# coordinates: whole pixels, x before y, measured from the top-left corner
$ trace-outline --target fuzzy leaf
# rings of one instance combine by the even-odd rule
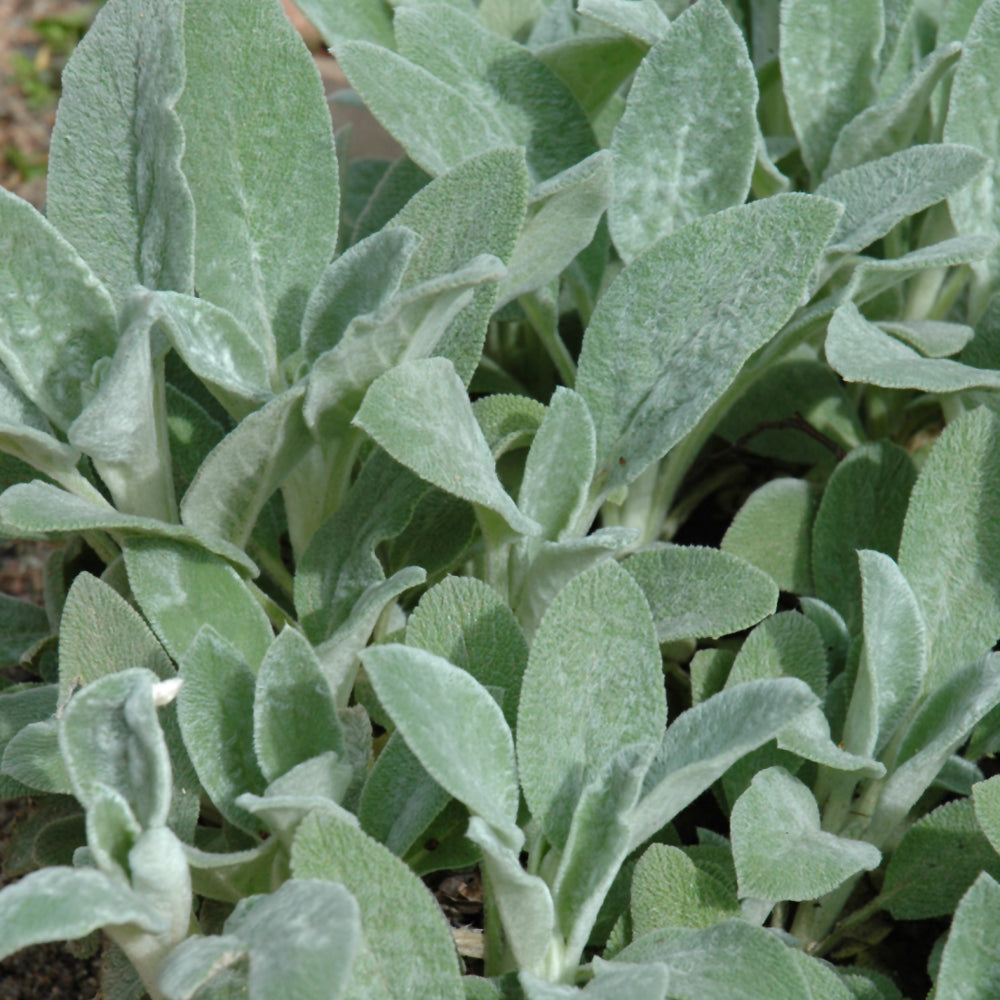
[[[739,557],[708,547],[671,545],[638,553],[624,560],[623,566],[638,582],[650,605],[660,643],[682,639],[715,638],[751,627],[776,610],[779,589],[767,574]]]
[[[977,821],[982,831],[987,837],[995,850],[1000,854],[998,847],[1000,843],[1000,776],[995,776],[975,784],[972,789],[972,796]]]
[[[572,817],[582,790],[591,783],[609,758],[630,743],[659,743],[667,718],[659,649],[648,607],[637,583],[614,562],[605,562],[580,574],[563,589],[549,607],[534,637],[523,683],[518,715],[518,764],[525,798],[533,815],[555,846],[565,848]]]
[[[871,844],[839,837],[821,830],[819,810],[810,790],[782,768],[772,767],[758,773],[732,808],[731,834],[741,896],[771,901],[815,899],[832,891],[853,875],[878,867],[882,854]]]
[[[89,262],[119,304],[135,285],[188,292],[193,290],[194,250],[194,202],[180,165],[185,139],[176,109],[184,84],[186,69],[182,27],[185,4],[176,0],[141,0],[137,3],[113,4],[101,11],[64,70],[58,115],[52,138],[46,208],[49,219]]]
[[[684,436],[727,389],[748,357],[770,339],[796,306],[840,211],[833,203],[810,196],[784,194],[697,220],[638,255],[622,272],[600,300],[584,338],[576,387],[588,404],[597,429],[598,483],[605,492],[633,480]]]
[[[332,46],[343,40],[365,39],[390,48],[394,45],[391,7],[379,2],[367,0],[300,0],[296,4],[322,36],[328,46]]]
[[[616,247],[626,263],[661,238],[695,219],[744,202],[749,189],[757,151],[757,83],[742,34],[721,0],[703,0],[674,20],[664,38],[650,49],[632,82],[624,115],[615,129],[611,146],[614,163],[614,192],[609,212],[609,227]]]
[[[996,918],[1000,905],[1000,885],[984,871],[964,896],[956,910],[942,955],[934,995],[936,1000],[955,1000],[989,994],[1000,978],[1000,932]]]
[[[184,33],[187,73],[178,109],[184,128],[183,170],[195,199],[196,231],[195,282],[199,296],[229,311],[241,322],[267,356],[285,357],[298,347],[300,323],[307,298],[336,249],[338,233],[339,177],[330,117],[318,72],[301,39],[275,0],[208,0],[185,6]]]
[[[292,847],[291,868],[297,879],[319,879],[340,883],[356,898],[361,914],[362,939],[354,958],[353,973],[343,1000],[407,1000],[412,997],[431,996],[445,1000],[462,1000],[464,995],[452,940],[446,924],[432,896],[412,872],[390,852],[357,829],[333,817],[313,811],[299,826]]]
[[[1000,421],[989,410],[982,408],[966,413],[951,423],[937,440],[912,491],[899,549],[898,563],[917,597],[928,629],[929,665],[925,688],[931,691],[958,669],[990,650],[1000,633]]]

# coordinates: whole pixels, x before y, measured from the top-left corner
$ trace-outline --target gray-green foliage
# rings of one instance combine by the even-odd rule
[[[0,534],[60,542],[46,566],[44,608],[0,598],[0,649],[24,671],[0,679],[0,797],[50,796],[12,842],[8,866],[23,879],[0,893],[0,957],[37,942],[106,931],[108,994],[168,1000],[460,997],[796,1000],[899,997],[876,942],[848,969],[827,963],[871,938],[864,922],[955,917],[929,962],[937,999],[990,995],[1000,973],[1000,792],[978,761],[1000,749],[1000,390],[998,233],[1000,1],[788,0],[301,0],[302,9],[335,52],[353,93],[400,144],[397,159],[353,159],[348,133],[333,134],[319,74],[276,0],[109,0],[67,67],[51,155],[46,215],[0,191]],[[479,867],[483,883],[483,930],[449,927],[421,876]]]

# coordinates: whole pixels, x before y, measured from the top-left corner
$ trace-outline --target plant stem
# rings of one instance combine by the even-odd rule
[[[576,365],[558,332],[558,310],[546,310],[535,293],[519,297],[518,301],[524,310],[565,386],[572,389],[575,385]]]

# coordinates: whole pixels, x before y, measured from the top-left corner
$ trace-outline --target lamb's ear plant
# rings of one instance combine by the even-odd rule
[[[0,691],[0,795],[45,797],[16,835],[4,864],[22,879],[0,892],[0,957],[30,944],[106,932],[103,993],[108,999],[565,998],[896,998],[933,985],[936,999],[987,995],[1000,972],[1000,793],[989,761],[1000,746],[1000,235],[999,0],[965,3],[791,0],[553,0],[549,2],[302,0],[351,86],[404,151],[395,162],[351,156],[349,133],[334,134],[317,69],[275,0],[109,0],[69,63],[52,149],[46,215],[0,191],[0,528],[7,537],[59,539],[45,572],[45,608],[2,598],[0,649],[23,670]],[[483,878],[482,926],[451,929],[424,881],[476,867]],[[886,924],[946,918],[952,926],[918,922],[930,959],[923,988],[884,958]]]

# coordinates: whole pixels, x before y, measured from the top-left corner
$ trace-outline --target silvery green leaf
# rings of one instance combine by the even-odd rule
[[[819,809],[810,790],[782,768],[772,767],[758,773],[733,807],[730,828],[741,896],[771,901],[815,899],[831,892],[853,875],[877,867],[881,859],[881,852],[871,844],[836,836],[821,829]]]
[[[336,44],[335,55],[352,87],[383,126],[404,148],[411,159],[432,176],[440,176],[484,149],[495,149],[511,145],[500,124],[490,120],[472,99],[421,66],[384,47],[364,41],[347,41]]]
[[[611,155],[601,150],[533,188],[528,208],[529,213],[510,259],[507,273],[500,282],[497,308],[522,295],[542,287],[558,277],[593,239],[600,218],[608,206],[611,195]]]
[[[520,972],[518,978],[527,1000],[571,1000],[575,997],[586,996],[592,1000],[614,1000],[626,996],[633,1000],[665,1000],[669,983],[669,972],[663,965],[653,962],[634,965],[606,962],[597,957],[594,962],[596,976],[582,989],[560,985],[538,978],[527,972]]]
[[[593,422],[584,400],[570,389],[558,386],[552,396],[544,418],[535,435],[526,459],[517,505],[526,516],[533,518],[541,525],[544,538],[555,542],[573,531],[586,503],[596,460]]]
[[[539,401],[523,395],[494,394],[476,400],[473,404],[473,411],[495,459],[510,450],[529,445],[541,424],[548,408]]]
[[[25,652],[53,632],[45,609],[27,600],[17,599],[4,594],[0,596],[0,658],[7,663],[17,662]]]
[[[888,976],[867,968],[855,965],[849,967],[840,973],[841,982],[846,986],[849,991],[847,1000],[903,1000],[903,995],[893,981]]]
[[[147,293],[135,291],[127,305],[137,311],[144,310],[157,318],[184,363],[208,389],[231,416],[238,420],[260,407],[273,395],[272,383],[276,365],[272,343],[258,344],[232,314],[204,299],[172,292]]]
[[[207,553],[212,553],[248,572],[254,572],[257,568],[243,552],[227,542],[202,537],[178,525],[161,522],[150,518],[121,514],[109,506],[101,506],[46,483],[37,480],[9,487],[0,497],[0,524],[4,533],[17,538],[40,538],[56,534],[106,530],[121,539],[149,537],[175,540],[177,544],[200,548]]]
[[[91,868],[50,867],[30,874],[0,892],[0,960],[25,947],[44,942],[70,940],[83,937],[100,927],[133,925],[140,932],[157,933],[165,928],[166,918],[125,884]]]
[[[450,362],[443,357],[401,363],[377,379],[369,389],[354,421],[391,455],[433,485],[496,513],[518,534],[533,535],[540,531],[537,523],[520,512],[497,478],[492,455],[473,414],[464,385]]]
[[[98,473],[113,497],[116,507],[124,513],[150,517],[167,522],[176,522],[176,501],[173,490],[164,387],[163,355],[168,345],[153,331],[150,317],[140,315],[123,330],[114,354],[93,395],[67,430],[70,443],[90,456]]]
[[[96,679],[71,697],[64,709],[59,730],[59,741],[77,799],[86,807],[106,788],[116,790],[130,807],[143,829],[164,825],[169,810],[171,794],[171,766],[167,747],[153,700],[153,684],[157,677],[147,670],[131,668]]]
[[[668,727],[644,783],[644,797],[636,808],[631,845],[634,849],[659,830],[729,769],[732,764],[771,740],[797,716],[818,704],[818,699],[805,683],[797,679],[788,677],[748,682],[729,688],[690,708]]]
[[[280,846],[279,840],[272,837],[247,849],[234,852],[218,853],[202,850],[188,843],[181,843],[191,874],[193,891],[198,895],[209,899],[233,903],[253,894],[271,891],[276,849]]]
[[[176,109],[184,84],[186,70],[183,33],[184,4],[176,0],[143,0],[139,3],[113,4],[99,13],[84,42],[75,49],[63,75],[59,111],[52,139],[46,209],[50,220],[88,261],[119,303],[135,285],[191,292],[193,285],[194,253],[194,206],[190,189],[180,167],[185,140]]]
[[[784,93],[790,118],[807,167],[815,180],[822,176],[839,133],[848,122],[874,102],[876,95],[875,76],[884,33],[882,0],[846,0],[831,6],[818,0],[781,0],[780,61]]]
[[[702,930],[680,929],[662,929],[638,939],[614,957],[616,962],[640,963],[660,962],[668,968],[670,995],[693,1000],[710,1000],[721,997],[732,1000],[827,1000],[813,994],[789,947],[770,931],[742,920],[730,920]]]
[[[787,194],[724,211],[693,222],[644,251],[625,268],[601,298],[584,337],[576,387],[589,406],[597,429],[598,485],[605,492],[632,481],[683,438],[732,383],[744,362],[770,339],[795,308],[840,211],[832,202],[806,195]]]
[[[577,34],[533,48],[534,55],[560,78],[592,120],[637,68],[647,48],[632,38],[608,34]]]
[[[0,318],[0,361],[20,389],[57,428],[64,432],[81,411],[93,386],[94,364],[114,353],[117,337],[116,314],[110,294],[85,261],[43,216],[28,203],[0,188],[0,297],[7,304]]]
[[[925,699],[907,727],[899,745],[893,767],[884,785],[865,837],[878,844],[894,832],[912,807],[933,781],[948,759],[967,738],[979,721],[1000,702],[1000,654],[992,653],[949,674]]]
[[[721,0],[704,0],[677,17],[666,34],[646,55],[629,90],[625,113],[616,127],[610,147],[614,160],[614,191],[609,211],[609,226],[614,243],[626,263],[660,239],[695,219],[744,202],[748,192],[757,155],[758,130],[756,117],[757,83],[744,38]]]
[[[486,584],[472,577],[447,577],[423,595],[407,622],[406,643],[436,654],[468,672],[484,686],[503,689],[504,697],[501,706],[511,730],[515,730],[522,678],[528,661],[528,646],[514,616],[500,595]]]
[[[872,549],[896,558],[908,501],[917,474],[914,463],[906,451],[887,440],[854,448],[835,468],[822,495],[812,528],[812,575],[817,595],[840,612],[852,633],[860,627],[862,604],[861,579],[858,568],[857,549]]]
[[[271,400],[268,404],[243,419],[209,454],[181,502],[181,520],[192,529],[242,547],[246,545],[263,506],[275,491],[279,488],[313,443],[302,414],[306,385],[299,383]]]
[[[615,563],[608,561],[583,572],[562,589],[541,620],[532,643],[518,711],[518,762],[522,788],[530,809],[552,843],[564,849],[579,797],[612,756],[630,743],[660,743],[666,719],[661,658],[649,609],[639,585]]]
[[[248,965],[245,943],[233,935],[214,934],[205,936],[197,935],[185,940],[167,957],[158,977],[158,986],[166,1000],[226,1000],[240,989],[247,994]]]
[[[578,0],[577,10],[581,14],[606,24],[639,41],[651,46],[664,37],[670,28],[670,21],[660,5],[654,0]]]
[[[1000,776],[994,776],[989,779],[975,784],[972,789],[972,799],[974,804],[976,819],[982,831],[999,854],[997,847],[1000,843]]]
[[[866,755],[876,755],[886,746],[918,697],[927,667],[926,629],[915,595],[894,561],[880,552],[863,549],[858,551],[862,589],[864,642],[850,704],[843,731],[842,744],[849,752]]]
[[[344,742],[331,692],[312,648],[299,632],[287,626],[270,646],[261,663],[256,680],[253,709],[254,749],[263,774],[269,781],[273,781],[302,762],[328,751],[343,752]]]
[[[987,163],[986,157],[970,146],[938,144],[912,146],[893,154],[840,172],[816,188],[816,194],[843,204],[844,210],[827,249],[827,253],[856,253],[882,237],[901,221],[937,203],[967,185],[982,173]]]
[[[848,301],[838,307],[831,318],[825,344],[826,356],[830,364],[845,380],[892,388],[909,388],[938,393],[956,392],[977,388],[1000,389],[1000,372],[989,369],[979,369],[950,359],[926,358],[913,348],[885,332],[865,318],[854,304]]]
[[[484,867],[503,926],[507,948],[520,969],[542,971],[552,959],[551,951],[556,929],[554,906],[549,887],[538,875],[528,873],[521,865],[518,852],[521,845],[517,842],[512,846],[501,839],[495,830],[479,817],[472,816],[466,836],[482,849]]]
[[[315,361],[311,368],[304,410],[305,420],[318,438],[334,435],[348,424],[355,415],[367,390],[375,379],[403,361],[420,359],[439,353],[438,348],[452,322],[472,301],[477,288],[497,281],[506,272],[501,262],[490,255],[480,255],[453,273],[429,280],[397,294],[376,312],[355,318],[347,327],[339,342]]]
[[[391,644],[368,648],[362,655],[362,662],[383,706],[389,712],[413,753],[438,783],[499,831],[509,832],[517,816],[518,790],[513,739],[502,712],[485,688],[466,672],[434,654],[411,647]]]
[[[984,871],[961,900],[956,910],[942,955],[934,992],[935,1000],[955,1000],[989,994],[1000,975],[1000,926],[996,920],[1000,907],[1000,885]]]
[[[886,156],[910,145],[927,111],[931,96],[940,82],[956,63],[963,49],[955,42],[942,44],[942,36],[938,34],[939,46],[914,68],[903,85],[890,96],[862,111],[843,127],[834,144],[825,173],[828,177],[871,160]]]
[[[720,546],[721,550],[742,558],[770,575],[780,589],[797,594],[811,594],[813,590],[812,567],[812,539],[813,523],[820,497],[818,487],[806,480],[787,478],[779,478],[770,481],[752,493],[729,526]]]
[[[964,40],[962,54],[952,82],[943,136],[947,142],[965,143],[983,152],[989,159],[990,167],[973,183],[949,197],[949,210],[957,231],[962,235],[983,234],[995,238],[1000,224],[1000,205],[995,194],[1000,172],[1000,119],[996,114],[996,95],[1000,86],[1000,65],[995,57],[1000,38],[1000,5],[990,0],[981,4]],[[995,280],[999,261],[995,250],[988,260],[973,266],[980,277]]]
[[[817,626],[802,614],[790,611],[784,611],[762,620],[745,639],[727,680],[728,687],[763,678],[796,677],[806,682],[819,698],[825,697],[829,666],[822,637]]]
[[[51,425],[44,415],[21,391],[5,371],[0,371],[0,450],[30,465],[44,474],[69,487],[78,475],[76,468],[81,456],[79,450],[61,441],[55,436]]]
[[[118,790],[97,783],[86,806],[86,845],[96,867],[108,874],[128,879],[128,853],[142,834],[142,828],[127,800]]]
[[[909,827],[890,859],[880,897],[884,907],[897,920],[918,920],[953,914],[961,898],[983,870],[995,878],[1000,876],[1000,858],[979,826],[972,800],[966,798],[945,803]]]
[[[814,707],[792,722],[777,735],[777,748],[781,751],[789,751],[806,760],[820,764],[829,769],[853,773],[860,777],[883,778],[886,772],[885,766],[870,755],[849,752],[833,741],[830,734],[830,725],[824,709]],[[735,785],[730,785],[726,791],[735,791]]]
[[[267,615],[250,590],[233,568],[205,551],[187,543],[164,538],[137,537],[126,542],[124,554],[129,583],[136,600],[157,636],[174,659],[179,661],[203,625],[209,624],[240,653],[255,672],[274,637]]]
[[[332,46],[343,40],[363,39],[391,48],[395,44],[392,29],[392,7],[377,0],[308,0],[301,0],[296,5],[321,35],[328,46]]]
[[[52,717],[22,724],[15,733],[8,738],[0,766],[4,779],[3,789],[6,797],[17,797],[39,791],[49,794],[68,795],[73,794],[73,785],[59,743],[59,727],[57,718]],[[5,700],[14,696],[8,695]]]
[[[248,996],[256,1000],[281,996],[290,1000],[314,1000],[317,996],[335,1000],[345,996],[362,933],[359,905],[343,886],[310,879],[290,879],[272,893],[243,898],[225,922],[223,935],[217,938],[191,937],[171,953],[159,972],[158,983],[168,1000],[187,1000],[195,995],[198,984],[209,978],[230,948],[249,954]]]
[[[964,414],[948,425],[931,450],[913,489],[900,544],[898,563],[917,597],[928,629],[929,667],[925,688],[931,691],[955,670],[983,654],[994,644],[1000,628],[1000,421],[987,409],[981,408]]]
[[[631,813],[639,797],[655,744],[649,743],[623,747],[611,757],[582,791],[574,811],[564,849],[552,883],[557,923],[566,942],[569,957],[581,954],[589,939],[603,902],[629,851],[631,831]]]
[[[803,951],[791,947],[789,952],[806,984],[804,995],[813,1000],[863,1000],[855,995],[841,977],[839,969],[825,960],[815,958]],[[901,1000],[901,997],[879,997],[872,1000]]]
[[[318,879],[341,883],[357,901],[361,917],[362,938],[354,958],[353,973],[343,1000],[406,1000],[413,997],[430,996],[444,1000],[462,1000],[464,995],[452,938],[436,902],[416,876],[390,852],[357,829],[329,815],[313,812],[299,825],[292,848],[291,870],[296,879]]]
[[[715,638],[749,628],[776,611],[778,587],[766,573],[737,556],[708,547],[670,545],[634,554],[624,561],[623,566],[639,583],[652,611],[659,642],[693,638]]]
[[[304,312],[301,334],[302,349],[307,360],[313,361],[323,353],[335,347],[353,319],[376,311],[388,301],[396,291],[420,239],[416,233],[404,227],[385,228],[353,245],[327,266],[310,296]]]
[[[299,561],[295,578],[295,606],[306,636],[316,646],[329,639],[345,622],[366,588],[383,580],[384,572],[375,552],[377,546],[400,533],[409,522],[420,501],[431,487],[379,449],[365,463],[340,508],[317,530]]]
[[[267,356],[285,357],[298,347],[300,322],[307,298],[336,249],[338,235],[339,177],[330,117],[318,71],[302,41],[277,2],[253,0],[211,0],[185,9],[184,38],[187,70],[183,95],[178,105],[185,138],[182,168],[194,194],[196,223],[195,282],[199,296],[233,313]]]
[[[216,807],[229,822],[253,835],[259,834],[261,823],[234,802],[241,793],[263,794],[267,783],[254,754],[253,714],[254,676],[239,652],[209,626],[203,626],[180,659],[180,672],[183,682],[177,701],[179,721],[188,751],[202,785]]]
[[[556,75],[536,59],[529,50],[490,31],[471,11],[467,14],[444,2],[402,6],[396,13],[393,24],[399,54],[430,73],[468,101],[487,123],[488,135],[497,137],[493,142],[480,142],[463,150],[462,160],[493,146],[524,147],[529,169],[535,181],[545,180],[570,168],[597,150],[593,136],[582,110]],[[393,105],[400,105],[399,94],[393,94]],[[428,106],[421,115],[426,119],[433,108]]]
[[[920,353],[930,358],[942,358],[959,353],[972,339],[975,332],[972,327],[965,324],[940,321],[914,319],[916,320],[894,321],[880,320],[878,326],[920,351]]]
[[[630,911],[634,938],[640,938],[646,934],[664,927],[705,928],[731,918],[739,918],[741,913],[738,901],[732,889],[709,871],[701,868],[680,848],[654,842],[650,845],[639,860],[632,877]]]
[[[523,149],[504,148],[477,155],[421,188],[391,220],[391,225],[408,227],[423,238],[415,252],[400,287],[404,290],[441,275],[447,275],[467,265],[474,256],[488,253],[508,264],[524,224],[529,186],[528,173]],[[452,360],[463,382],[467,386],[479,362],[488,322],[496,300],[497,286],[489,282],[475,292],[472,302],[452,324],[436,352]]]
[[[383,230],[417,193],[432,180],[431,176],[416,164],[405,154],[392,163],[379,168],[380,172],[377,182],[364,188],[363,204],[358,207],[353,220],[342,219],[342,225],[351,220],[349,231],[344,238],[344,245],[350,245]],[[354,172],[362,169],[365,163],[370,164],[374,161],[358,161],[348,165],[348,185]],[[345,212],[347,207],[346,200],[352,192],[349,186],[345,193]]]

